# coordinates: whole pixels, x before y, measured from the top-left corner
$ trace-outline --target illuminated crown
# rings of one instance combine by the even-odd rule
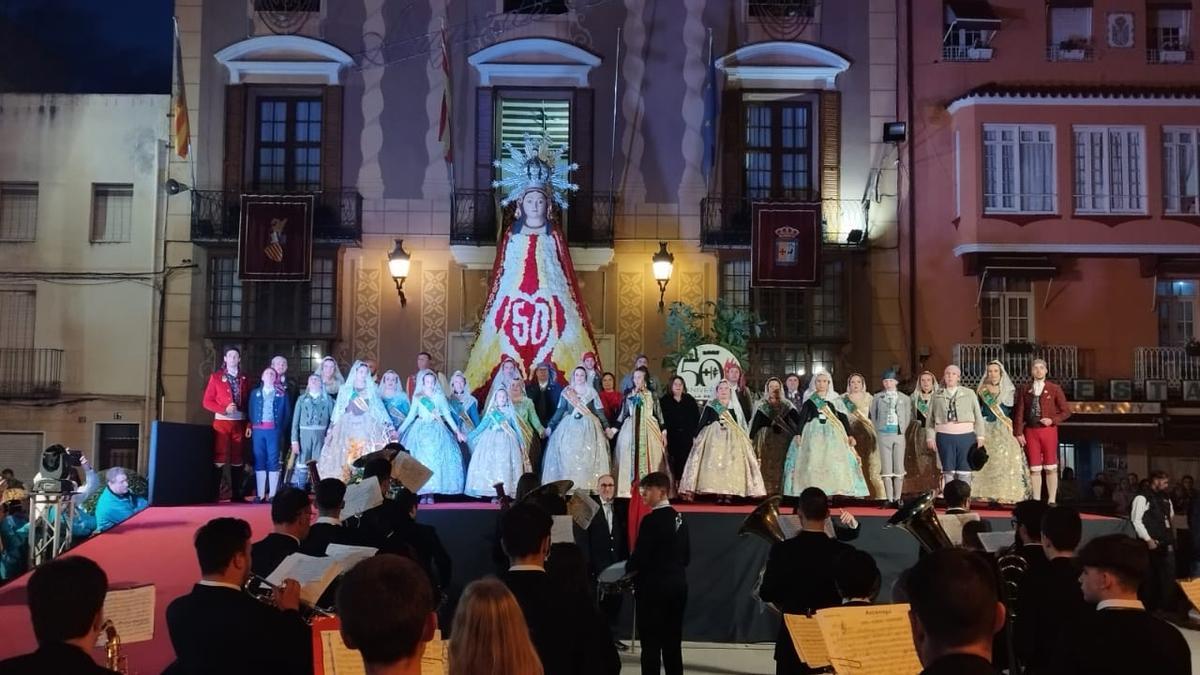
[[[537,190],[551,197],[560,208],[567,209],[566,193],[577,190],[579,185],[569,182],[568,173],[578,168],[578,164],[566,163],[563,156],[567,149],[565,145],[551,151],[548,137],[536,138],[526,134],[521,148],[504,142],[507,158],[494,161],[494,166],[501,169],[502,180],[493,181],[492,186],[501,190],[503,197],[500,205],[505,206],[520,199],[528,190]]]

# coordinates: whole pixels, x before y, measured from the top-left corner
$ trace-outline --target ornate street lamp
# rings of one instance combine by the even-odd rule
[[[396,239],[394,248],[389,255],[388,264],[390,274],[394,281],[399,297],[400,303],[402,307],[406,307],[406,299],[403,289],[404,282],[409,275],[411,259],[410,254],[403,249],[403,239]]]
[[[660,291],[660,297],[658,305],[658,312],[662,314],[664,307],[664,300],[665,290],[671,278],[673,271],[674,259],[674,255],[669,252],[665,241],[660,241],[660,250],[652,256],[652,262],[653,274]]]

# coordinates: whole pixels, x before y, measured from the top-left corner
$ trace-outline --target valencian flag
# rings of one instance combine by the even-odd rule
[[[181,42],[179,36],[178,25],[176,21],[175,34],[176,91],[172,103],[173,129],[172,140],[177,156],[184,160],[188,157],[190,148],[190,128],[182,63]]]
[[[442,68],[444,76],[444,85],[441,104],[438,139],[443,145],[444,160],[449,163],[453,163],[453,153],[451,123],[451,92],[452,88],[451,79],[450,59],[448,50],[446,32],[444,27],[441,32],[441,46]]]
[[[309,281],[311,272],[314,196],[310,195],[242,195],[239,246],[239,275],[242,280],[292,281]]]
[[[751,286],[757,287],[800,288],[820,285],[820,255],[822,239],[821,203],[802,203],[754,202],[751,206],[752,233],[751,250]]]

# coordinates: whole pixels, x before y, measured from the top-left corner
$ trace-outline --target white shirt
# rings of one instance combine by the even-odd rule
[[[515,564],[510,566],[509,571],[529,571],[546,572],[543,566],[527,564]]]
[[[326,516],[318,517],[314,524],[322,524],[341,525],[342,523],[341,519],[337,517]]]
[[[1110,599],[1101,601],[1097,605],[1096,610],[1115,609],[1140,610],[1144,610],[1144,606],[1142,602],[1136,599]]]
[[[1045,379],[1039,380],[1035,379],[1032,384],[1032,391],[1035,396],[1040,396],[1044,389],[1045,383]]]
[[[1139,538],[1148,542],[1153,539],[1145,528],[1143,521],[1145,515],[1149,507],[1149,502],[1145,496],[1139,494],[1132,500],[1130,518],[1136,533]],[[1174,515],[1173,504],[1167,501],[1169,508],[1166,521],[1166,527],[1172,528],[1171,520]]]
[[[651,510],[656,510],[662,508],[667,508],[671,506],[669,500],[665,499],[654,506]]]
[[[601,505],[603,509],[609,533],[611,534],[613,530],[613,505],[612,501],[602,501]]]
[[[243,589],[235,585],[224,582],[203,579],[198,582],[198,585],[211,587],[224,588],[230,589],[241,593]]]

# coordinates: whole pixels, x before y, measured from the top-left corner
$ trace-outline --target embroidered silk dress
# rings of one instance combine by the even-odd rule
[[[915,390],[911,397],[913,408],[913,419],[906,433],[906,441],[904,493],[920,493],[940,489],[942,476],[937,452],[927,449],[925,426],[932,394],[923,394]]]
[[[582,390],[570,385],[562,391],[556,411],[547,425],[551,432],[543,458],[542,483],[560,480],[572,480],[576,490],[596,492],[599,476],[612,472],[609,443],[605,431],[608,427],[606,416],[601,406],[598,394],[591,385],[585,385]]]
[[[848,429],[848,434],[856,439],[855,449],[860,458],[864,473],[864,477],[869,489],[871,499],[884,499],[886,494],[881,475],[881,464],[877,441],[877,432],[869,417],[870,404],[872,399],[870,393],[852,394],[847,393],[842,395],[842,402],[847,412],[850,425]]]
[[[798,411],[788,399],[783,399],[777,404],[765,399],[760,402],[751,422],[750,437],[754,439],[756,452],[759,461],[765,488],[768,494],[778,494],[781,488],[784,462],[793,438],[800,428]]]
[[[617,437],[614,472],[617,477],[617,497],[630,497],[632,482],[654,471],[660,471],[670,475],[665,444],[662,434],[662,419],[657,399],[651,391],[645,390],[640,392],[632,392],[625,397],[620,418],[621,428]]]
[[[979,393],[981,408],[985,421],[985,445],[989,459],[980,470],[973,473],[971,484],[972,498],[1007,503],[1013,503],[1031,498],[1032,493],[1027,457],[1012,433],[1011,408],[1000,403],[995,394],[981,387]]]
[[[818,395],[814,393],[800,408],[801,433],[792,440],[784,465],[782,490],[784,495],[797,496],[808,486],[818,486],[829,495],[865,497],[869,494],[858,454],[849,444],[848,428],[850,423],[846,416]]]
[[[495,496],[495,483],[503,483],[505,494],[515,494],[517,483],[521,475],[531,470],[527,449],[513,406],[494,407],[485,414],[468,438],[468,444],[471,449],[471,460],[466,474],[465,491],[467,495],[478,497]]]
[[[464,469],[462,455],[455,433],[459,428],[444,396],[439,392],[431,395],[421,393],[415,394],[410,412],[398,431],[400,441],[416,459],[433,471],[433,477],[420,489],[420,494],[442,494],[451,495],[462,494],[464,483]]]
[[[709,494],[745,497],[760,497],[766,494],[758,461],[749,435],[736,418],[734,410],[726,407],[714,399],[705,408],[700,421],[701,428],[679,481],[679,493]]]

